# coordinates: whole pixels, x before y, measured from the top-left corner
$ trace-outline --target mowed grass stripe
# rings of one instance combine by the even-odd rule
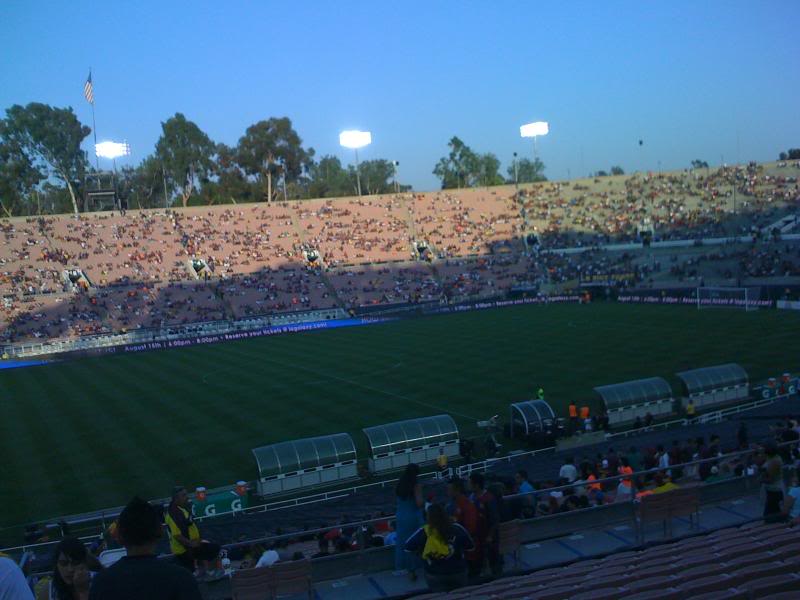
[[[111,480],[109,493],[123,502],[132,494],[131,483],[152,482],[153,496],[164,496],[164,473],[187,485],[220,485],[256,475],[250,449],[266,443],[342,431],[351,433],[365,458],[361,427],[440,412],[461,412],[471,418],[455,417],[464,434],[475,433],[473,417],[484,419],[496,413],[507,416],[509,403],[531,397],[540,384],[558,412],[572,399],[594,403],[592,386],[651,376],[663,376],[675,384],[674,371],[732,361],[743,364],[755,380],[790,369],[800,349],[800,316],[784,312],[698,311],[694,308],[597,304],[588,306],[533,306],[405,320],[381,325],[271,337],[165,351],[82,360],[51,367],[0,372],[0,385],[20,402],[42,408],[27,377],[92,377],[91,397],[81,397],[74,389],[64,388],[51,399],[68,411],[70,403],[81,402],[75,434],[78,438],[95,428],[125,428],[127,421],[144,422],[149,436],[138,443],[130,432],[120,433],[119,452],[134,475]],[[3,496],[9,509],[0,517],[4,522],[19,522],[27,496],[37,496],[38,516],[57,514],[60,501],[55,496],[71,496],[81,512],[91,507],[67,485],[53,488],[43,464],[67,459],[30,440],[47,436],[47,431],[25,428],[5,430],[28,449],[5,454],[13,481],[30,483],[25,492],[15,485]],[[112,399],[118,404],[94,424],[86,416]],[[66,416],[64,428],[73,428]]]
[[[13,488],[19,496],[12,494],[12,505],[19,503],[26,516],[62,514],[69,509],[70,503],[74,498],[89,498],[91,490],[80,479],[82,457],[78,453],[76,439],[85,434],[85,429],[66,416],[69,411],[65,402],[59,402],[58,395],[50,393],[50,386],[54,385],[62,389],[70,389],[64,377],[45,376],[41,370],[38,377],[26,377],[21,379],[21,398],[26,398],[26,409],[22,414],[22,424],[26,429],[29,453],[37,459],[36,478],[30,482],[30,488]],[[17,486],[16,477],[3,485]],[[18,522],[10,519],[9,524]]]

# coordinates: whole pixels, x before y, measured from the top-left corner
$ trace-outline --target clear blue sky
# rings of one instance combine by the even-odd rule
[[[533,154],[531,144],[519,138],[518,125],[539,119],[551,122],[551,134],[538,143],[551,180],[620,165],[627,170],[686,167],[696,157],[710,163],[772,159],[788,147],[800,147],[800,4],[795,0],[630,2],[432,1],[196,2],[36,2],[32,0],[3,0],[0,7],[0,109],[33,101],[74,107],[81,120],[91,126],[91,111],[81,92],[90,65],[94,74],[98,139],[129,140],[137,163],[154,149],[161,122],[179,110],[216,140],[234,145],[249,124],[271,116],[289,116],[305,143],[321,154],[334,153],[349,162],[351,154],[338,147],[338,132],[347,128],[371,129],[374,143],[360,156],[400,160],[400,179],[422,190],[439,186],[431,171],[454,133],[478,152],[494,151],[507,167],[514,151],[525,157]]]

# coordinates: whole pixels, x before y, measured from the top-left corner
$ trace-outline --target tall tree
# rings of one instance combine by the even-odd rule
[[[126,167],[121,168],[117,175],[117,187],[119,195],[127,201],[128,207],[146,208],[163,207],[168,203],[169,193],[164,191],[165,175],[164,168],[156,156],[150,155],[143,160],[136,168]]]
[[[503,184],[504,180],[500,174],[500,162],[496,155],[492,153],[486,153],[478,157],[478,171],[474,175],[473,185],[490,186]]]
[[[480,159],[459,137],[455,136],[447,143],[450,151],[447,157],[441,158],[432,172],[442,181],[442,189],[469,187],[473,186],[479,177],[480,169]]]
[[[74,213],[78,215],[78,206],[76,188],[83,177],[87,166],[86,154],[80,148],[81,142],[92,130],[81,124],[71,108],[56,108],[40,103],[31,103],[26,106],[14,105],[6,111],[6,118],[3,122],[1,135],[3,143],[26,156],[28,164],[41,173],[53,176],[66,185],[71,201]]]
[[[360,176],[362,183],[365,187],[368,195],[390,193],[393,189],[393,182],[395,171],[394,166],[391,161],[383,159],[375,159],[361,162],[359,166],[360,170]]]
[[[187,206],[189,199],[203,181],[208,179],[213,167],[213,157],[217,147],[198,126],[179,112],[162,124],[162,134],[156,145],[156,155],[163,165],[171,188],[177,188],[180,194],[182,205]]]
[[[530,183],[542,181],[548,180],[544,175],[545,166],[542,161],[538,158],[531,160],[527,158],[523,158],[516,161],[516,175],[518,183]],[[513,183],[515,179],[514,165],[513,164],[507,169],[508,179],[508,183]]]
[[[355,176],[352,177],[353,181],[352,186],[349,173],[343,167],[339,158],[331,155],[325,155],[317,162],[312,162],[308,170],[309,177],[308,190],[309,196],[313,198],[331,197],[351,195],[355,181]]]
[[[238,143],[238,162],[247,174],[255,177],[265,189],[265,197],[267,201],[274,200],[273,179],[284,178],[284,184],[296,181],[302,174],[313,154],[313,149],[306,150],[302,146],[302,140],[293,128],[289,117],[265,119],[250,126]]]
[[[0,121],[0,150],[0,208],[6,216],[10,217],[15,214],[22,214],[26,212],[25,203],[34,189],[46,177],[41,171],[35,168],[26,154],[11,141],[5,141],[2,134],[4,121]]]
[[[211,179],[202,186],[201,193],[201,199],[204,204],[231,203],[255,201],[258,195],[256,185],[249,181],[243,170],[237,161],[237,150],[224,144],[217,144],[214,167]]]

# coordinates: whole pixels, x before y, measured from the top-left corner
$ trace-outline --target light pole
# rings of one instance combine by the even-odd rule
[[[524,138],[533,138],[534,142],[534,162],[538,161],[538,152],[536,140],[538,136],[547,135],[549,132],[549,124],[546,122],[533,122],[520,126],[520,135]]]
[[[393,174],[395,193],[399,193],[399,184],[397,176],[398,167],[400,163],[399,162],[399,161],[394,160],[396,161],[392,161],[393,169]]]
[[[340,132],[339,138],[341,146],[353,149],[355,153],[358,196],[361,196],[360,171],[358,155],[358,149],[366,146],[371,143],[371,132],[354,130]]]
[[[515,197],[518,202],[519,200],[518,177],[517,154],[517,152],[513,152],[513,157],[514,181],[515,183]]]
[[[126,142],[121,142],[106,141],[95,144],[95,151],[96,157],[102,157],[112,160],[113,172],[112,180],[114,189],[114,201],[118,208],[122,211],[121,199],[117,198],[116,173],[116,158],[124,156],[130,155],[130,145]]]

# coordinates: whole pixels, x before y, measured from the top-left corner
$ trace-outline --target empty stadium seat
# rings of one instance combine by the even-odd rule
[[[800,576],[793,573],[785,573],[770,576],[749,581],[740,585],[740,588],[747,591],[751,598],[763,598],[768,595],[779,592],[797,592],[800,588]]]
[[[685,596],[685,592],[677,588],[671,587],[667,588],[659,588],[623,596],[625,600],[682,600]]]

